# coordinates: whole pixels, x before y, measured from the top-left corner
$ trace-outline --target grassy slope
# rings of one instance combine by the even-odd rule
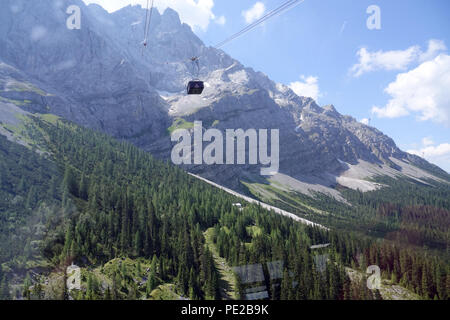
[[[236,292],[235,277],[234,273],[224,258],[220,257],[217,249],[212,239],[212,233],[214,232],[214,228],[210,228],[204,233],[206,242],[206,244],[209,248],[213,256],[216,267],[218,269],[220,276],[220,291],[223,299],[225,300],[236,299],[237,297]]]

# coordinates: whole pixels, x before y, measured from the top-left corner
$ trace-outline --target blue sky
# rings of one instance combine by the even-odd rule
[[[450,172],[450,18],[450,0],[306,0],[302,4],[281,16],[273,19],[223,48],[227,53],[247,66],[263,72],[275,81],[291,86],[298,93],[315,97],[320,105],[333,104],[339,112],[350,115],[359,120],[371,120],[370,124],[392,137],[402,150],[416,153]],[[208,45],[214,45],[241,29],[258,16],[279,6],[283,0],[242,0],[238,1],[220,0],[155,0],[161,12],[167,4],[179,12],[182,20],[191,25],[196,33]],[[367,21],[371,15],[366,12],[370,5],[379,6],[381,15],[381,30],[368,30]],[[111,11],[129,3],[145,2],[141,0],[84,0],[99,3]]]

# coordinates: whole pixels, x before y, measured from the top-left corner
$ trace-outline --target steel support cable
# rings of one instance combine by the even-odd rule
[[[223,41],[214,46],[215,48],[219,48],[226,44],[226,43],[230,42],[244,34],[250,31],[257,26],[269,18],[275,13],[284,8],[285,8],[297,0],[290,0],[283,4],[279,7],[266,14],[254,22],[248,25],[243,29],[229,37]]]
[[[289,0],[277,8],[266,14],[262,17],[235,34],[229,37],[223,41],[214,46],[214,48],[219,49],[230,42],[238,38],[252,30],[264,22],[268,20],[273,17],[277,16],[287,11],[304,2],[306,0]]]
[[[261,24],[270,19],[274,17],[278,16],[287,11],[304,2],[306,0],[289,0],[284,3],[275,9],[269,12],[254,22],[250,24],[240,31],[234,34],[223,41],[215,45],[214,48],[219,49],[229,43],[254,29]],[[200,68],[198,63],[201,56],[197,56],[199,57],[194,57],[189,60],[197,64],[198,69]],[[199,74],[200,70],[198,70]]]
[[[148,22],[147,33],[147,38],[146,38],[148,41],[149,32],[151,24],[152,19],[152,15],[154,7],[154,0],[152,0],[151,5],[149,16]]]
[[[144,28],[144,43],[146,42],[147,36],[148,25],[149,11],[149,6],[150,0],[147,0],[146,14],[146,18]]]
[[[144,44],[147,44],[148,39],[149,35],[149,31],[151,23],[152,18],[152,14],[154,6],[154,0],[151,0],[151,7],[150,4],[150,0],[147,0],[146,20],[145,22],[144,31]]]

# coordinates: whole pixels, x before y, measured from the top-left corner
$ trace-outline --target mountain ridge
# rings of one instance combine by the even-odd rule
[[[261,182],[310,195],[318,192],[343,200],[336,188],[340,185],[364,191],[376,190],[380,185],[370,181],[372,177],[379,175],[410,177],[421,183],[425,180],[450,181],[449,175],[441,169],[414,155],[401,151],[393,140],[375,128],[364,125],[349,116],[340,115],[334,106],[320,107],[313,99],[298,96],[286,86],[275,83],[262,73],[245,67],[222,51],[204,45],[187,24],[182,24],[175,10],[168,9],[162,14],[154,11],[148,48],[142,53],[138,28],[146,11],[139,6],[129,6],[110,14],[97,5],[86,6],[80,1],[71,1],[82,8],[82,30],[67,30],[64,23],[67,16],[64,11],[70,1],[36,1],[26,7],[23,1],[7,1],[10,13],[24,19],[22,24],[16,24],[5,9],[0,29],[0,58],[3,62],[0,72],[0,96],[7,101],[24,101],[20,107],[31,112],[52,113],[85,126],[108,133],[116,138],[127,140],[162,159],[169,159],[172,146],[167,129],[178,119],[189,122],[203,121],[205,129],[213,127],[222,131],[229,128],[280,129],[280,174],[265,180],[258,175],[259,166],[185,166],[187,170],[238,191],[246,190],[241,182]],[[201,56],[200,75],[207,85],[201,97],[185,96],[184,89],[186,82],[193,77],[192,65],[188,59],[192,56]],[[30,83],[43,92],[24,89],[24,83]],[[22,84],[22,90],[11,90],[11,82]],[[13,13],[12,6],[22,6],[25,10]],[[54,31],[50,37],[48,30]]]

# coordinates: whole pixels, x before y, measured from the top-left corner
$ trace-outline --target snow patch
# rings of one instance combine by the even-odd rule
[[[247,72],[245,70],[241,70],[234,73],[228,75],[229,78],[232,82],[240,84],[244,84],[248,83],[249,79]]]

